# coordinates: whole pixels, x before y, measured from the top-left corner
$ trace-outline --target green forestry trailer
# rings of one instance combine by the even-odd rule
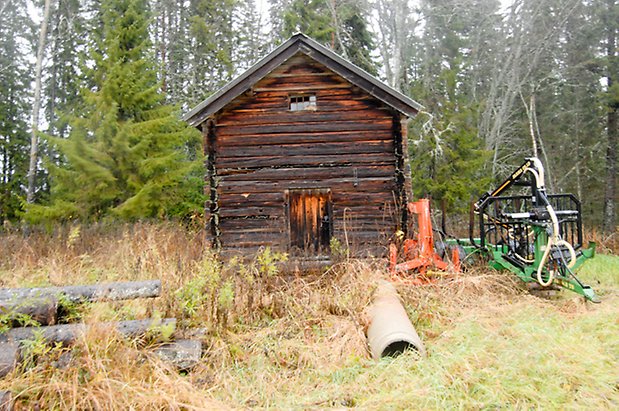
[[[527,283],[538,283],[541,289],[554,289],[558,286],[580,294],[590,301],[599,302],[598,298],[591,287],[582,283],[573,272],[595,254],[595,243],[590,242],[584,249],[581,210],[581,204],[573,194],[547,194],[544,182],[544,168],[539,158],[529,158],[497,188],[484,194],[471,208],[469,239],[454,239],[445,241],[452,246],[463,249],[466,255],[465,260],[472,260],[478,257],[486,259],[493,268],[509,270]],[[530,193],[526,195],[505,195],[506,190],[516,186],[526,187]]]

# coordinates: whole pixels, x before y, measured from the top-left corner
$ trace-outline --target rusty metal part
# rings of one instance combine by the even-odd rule
[[[381,281],[376,291],[373,303],[369,310],[370,324],[367,331],[368,343],[373,358],[377,360],[383,357],[390,356],[394,357],[408,350],[416,350],[420,355],[425,356],[426,352],[423,344],[407,315],[405,310],[401,303],[397,292],[394,286],[390,283],[386,281]]]
[[[409,271],[416,271],[422,278],[429,268],[434,267],[440,270],[446,270],[451,266],[437,254],[434,248],[433,230],[432,225],[429,199],[421,199],[417,201],[409,203],[407,207],[410,213],[417,215],[418,229],[417,239],[405,239],[403,243],[403,256],[406,261],[398,264],[398,248],[395,244],[391,243],[389,253],[391,274],[393,278],[399,273],[405,273]],[[459,259],[455,259],[452,252],[452,261],[451,268],[455,271],[460,271],[459,263]]]

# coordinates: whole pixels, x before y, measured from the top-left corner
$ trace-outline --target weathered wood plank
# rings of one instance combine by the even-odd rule
[[[346,220],[354,224],[355,224],[359,221],[366,221],[383,220],[388,221],[395,220],[396,216],[392,210],[387,210],[379,206],[366,206],[368,207],[359,206],[339,207],[335,204],[333,215],[334,221],[347,219]]]
[[[353,84],[347,83],[323,84],[313,81],[315,82],[303,83],[291,83],[268,86],[270,85],[265,85],[258,87],[254,87],[254,91],[259,92],[272,92],[270,91],[280,92],[303,93],[309,90],[314,91],[324,90],[347,89],[352,88]]]
[[[222,233],[221,237],[222,241],[228,244],[235,243],[244,243],[269,244],[277,243],[287,240],[287,233],[276,231],[259,233],[253,232],[247,232],[227,231]]]
[[[285,191],[273,193],[257,193],[229,194],[220,198],[219,203],[220,207],[250,207],[273,206],[280,206],[284,204],[286,200]],[[379,205],[388,205],[393,208],[394,199],[392,194],[387,192],[379,192],[361,193],[353,191],[339,191],[332,193],[332,202],[340,207],[353,206],[358,204]]]
[[[337,89],[316,93],[318,108],[321,111],[333,111],[337,110],[341,111],[345,107],[347,109],[362,110],[379,108],[389,110],[383,103],[364,94],[360,94],[348,89]],[[289,93],[280,93],[276,92],[264,93],[265,92],[252,96],[241,96],[236,102],[221,113],[221,118],[232,115],[236,112],[242,113],[244,111],[252,112],[257,111],[267,112],[272,111],[283,112],[289,110]]]
[[[347,217],[347,219],[335,216],[334,218],[333,225],[334,230],[349,230],[353,231],[376,230],[382,230],[387,228],[391,229],[391,226],[396,220],[390,216],[384,216],[372,217],[368,216],[362,217]]]
[[[319,72],[314,72],[302,74],[296,73],[287,73],[279,71],[276,71],[273,73],[266,77],[269,78],[277,78],[275,79],[286,78],[291,80],[289,81],[294,81],[295,78],[302,77],[312,78],[317,77],[327,77],[338,76],[332,72],[325,72],[327,71]],[[260,82],[256,84],[262,84]]]
[[[280,113],[289,109],[289,103],[287,97],[283,96],[265,98],[260,102],[254,100],[240,101],[233,107],[221,114],[221,118],[228,122],[242,122],[245,115],[256,115]],[[323,113],[347,111],[360,111],[377,110],[386,111],[390,110],[378,102],[365,97],[359,97],[352,95],[344,104],[332,96],[316,97],[319,99],[318,106],[318,111]]]
[[[231,194],[227,195],[220,199],[219,203],[220,207],[234,207],[257,206],[255,207],[264,206],[278,206],[284,204],[285,200],[285,192],[277,192],[275,193],[261,193]]]
[[[338,153],[323,155],[288,155],[284,156],[278,155],[264,155],[244,157],[240,159],[235,157],[218,158],[216,162],[218,169],[225,173],[227,168],[242,168],[247,169],[267,167],[300,166],[312,165],[335,166],[341,165],[350,166],[370,164],[382,165],[389,164],[394,164],[393,155],[388,152],[381,152],[377,153],[357,153],[354,155],[343,155]]]
[[[316,181],[299,180],[254,182],[242,181],[221,181],[218,187],[218,191],[221,196],[231,193],[255,193],[280,191],[288,189],[330,188],[334,191],[341,190],[362,192],[391,191],[395,189],[395,182],[393,178],[378,177],[361,179],[355,178],[333,178]]]
[[[392,205],[394,201],[393,193],[387,192],[381,192],[361,193],[353,191],[338,191],[332,193],[332,199],[333,203],[339,206],[353,206],[358,204],[379,205]]]
[[[262,146],[292,144],[309,143],[320,144],[325,143],[344,142],[353,143],[367,141],[385,140],[389,141],[393,140],[391,133],[387,130],[362,130],[354,132],[344,131],[338,131],[311,133],[299,133],[277,134],[267,136],[263,135],[252,135],[222,136],[217,143],[218,147],[233,146],[250,146],[255,145]]]
[[[226,235],[239,236],[247,236],[245,237],[254,236],[267,236],[277,234],[278,236],[287,233],[287,229],[284,228],[284,226],[280,227],[274,227],[269,227],[258,228],[246,229],[241,229],[243,228],[235,229],[229,229],[225,230]]]
[[[317,64],[306,56],[302,54],[297,54],[289,59],[274,70],[275,72],[280,73],[297,73],[305,71],[310,72],[314,70],[321,72],[332,72],[324,66]]]
[[[390,113],[384,110],[377,109],[357,110],[347,110],[347,104],[340,104],[342,111],[336,111],[324,112],[321,110],[285,111],[273,114],[255,113],[245,113],[241,116],[234,116],[230,115],[224,116],[218,121],[218,126],[222,136],[228,135],[224,128],[255,125],[267,126],[293,123],[297,124],[301,123],[316,122],[339,122],[348,121],[360,122],[371,118],[373,122],[383,121],[387,121],[391,119]]]
[[[391,122],[383,119],[372,119],[349,121],[332,121],[328,122],[314,121],[308,121],[301,123],[276,123],[265,125],[236,125],[233,127],[222,127],[217,130],[219,136],[239,135],[260,134],[275,134],[279,133],[308,132],[351,131],[374,130],[385,130],[391,128]]]
[[[366,241],[370,240],[371,241],[380,242],[389,238],[393,234],[393,230],[387,229],[381,231],[372,230],[358,231],[347,231],[348,239],[356,241]]]
[[[220,227],[233,230],[244,228],[249,229],[259,229],[265,227],[280,227],[286,223],[286,219],[281,217],[277,218],[262,219],[242,218],[222,218],[220,221]]]
[[[236,147],[221,147],[217,153],[219,161],[223,158],[236,158],[262,156],[300,156],[304,155],[309,156],[317,156],[331,154],[338,154],[342,156],[361,154],[384,153],[393,152],[394,144],[392,141],[380,140],[375,141],[360,141],[353,144],[347,142],[325,143],[317,144],[313,143],[307,144],[299,144],[260,146]]]
[[[389,177],[393,175],[395,171],[394,166],[368,166],[362,167],[317,167],[295,168],[266,168],[255,170],[249,170],[244,173],[237,173],[225,175],[220,177],[222,181],[265,181],[278,180],[282,181],[302,179],[307,180],[316,180],[330,178],[335,176],[357,178],[362,179],[370,177]]]
[[[235,248],[243,249],[246,248],[252,248],[258,251],[262,248],[269,247],[274,250],[286,249],[286,246],[282,237],[276,240],[264,241],[260,240],[256,241],[244,241],[228,240],[222,238],[222,247]]]
[[[311,84],[346,84],[350,85],[350,83],[343,79],[343,78],[332,72],[326,71],[321,72],[303,73],[273,73],[257,83],[258,88],[263,87],[277,85],[298,84],[302,84],[306,83]],[[257,87],[253,89],[257,92]]]
[[[341,97],[337,100],[344,101],[350,98],[351,99],[356,98],[363,99],[372,98],[372,97],[358,88],[358,87],[353,86],[346,88],[340,88],[317,90],[315,92],[317,99],[321,98],[325,99],[328,98],[333,98],[334,96]],[[287,102],[289,98],[290,92],[277,89],[270,90],[266,90],[258,92],[254,89],[253,97],[260,99],[267,98],[278,98],[285,97]],[[242,98],[251,97],[253,95],[248,94]],[[314,92],[314,90],[305,90],[305,92]]]
[[[221,118],[232,125],[235,124],[243,124],[243,116],[250,115],[256,116],[263,115],[276,115],[289,110],[289,101],[283,96],[267,100],[263,103],[258,103],[255,101],[239,102],[235,107],[223,113]],[[376,103],[370,102],[362,98],[350,97],[345,104],[337,100],[332,100],[325,98],[321,99],[316,112],[325,113],[342,113],[343,111],[366,112],[373,110],[378,110],[379,112],[388,111],[388,109]]]
[[[285,209],[283,204],[278,206],[265,206],[249,207],[245,206],[239,207],[221,207],[219,213],[221,218],[233,217],[254,216],[265,216],[280,217],[285,215]]]

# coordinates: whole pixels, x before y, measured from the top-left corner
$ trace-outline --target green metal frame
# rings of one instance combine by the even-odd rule
[[[479,247],[480,239],[475,238],[474,240],[477,246],[472,245],[470,239],[452,239],[446,240],[446,243],[453,246],[457,245],[463,248],[466,254],[465,261],[478,254],[482,255],[484,259],[488,260],[489,266],[497,270],[507,270],[513,273],[526,283],[531,282],[537,282],[537,272],[547,241],[547,235],[544,229],[540,227],[534,227],[534,232],[536,232],[535,249],[535,258],[534,262],[523,269],[513,264],[504,257],[508,252],[507,246],[496,247],[492,246],[491,249]],[[593,302],[601,302],[594,291],[590,286],[582,284],[573,273],[587,260],[595,256],[596,243],[589,242],[588,247],[579,250],[575,264],[566,274],[556,271],[553,283],[563,288],[581,295],[586,299]],[[544,267],[542,276],[547,280],[548,276],[547,269]]]

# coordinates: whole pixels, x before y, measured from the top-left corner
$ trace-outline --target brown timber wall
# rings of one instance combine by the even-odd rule
[[[237,99],[216,116],[208,150],[214,162],[215,175],[208,178],[216,184],[218,207],[210,207],[218,212],[218,230],[211,230],[212,234],[217,233],[224,249],[242,247],[254,249],[265,244],[286,252],[290,240],[287,210],[287,189],[331,189],[333,235],[343,243],[348,239],[351,250],[381,252],[375,248],[386,245],[386,238],[393,233],[401,213],[395,206],[401,190],[397,189],[395,144],[402,144],[394,135],[394,130],[401,130],[400,115],[319,64],[302,55],[296,55],[264,79],[256,83],[249,92]],[[289,97],[305,93],[316,94],[317,110],[289,111]]]

